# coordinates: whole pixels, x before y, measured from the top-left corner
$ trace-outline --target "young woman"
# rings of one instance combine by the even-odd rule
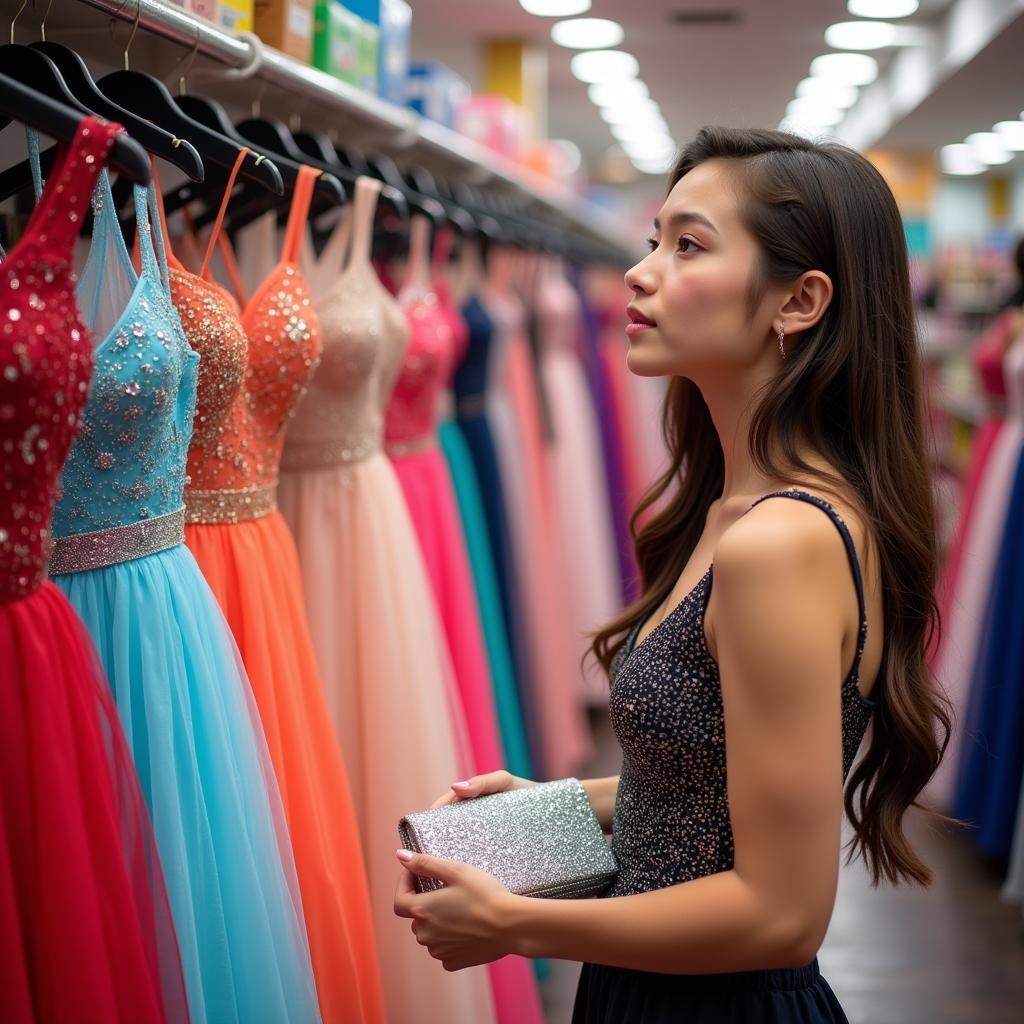
[[[681,153],[647,256],[625,276],[631,291],[628,364],[633,373],[672,377],[663,420],[673,462],[640,507],[658,509],[635,539],[645,592],[638,602],[596,635],[593,651],[611,676],[611,718],[624,755],[620,776],[584,782],[598,819],[611,832],[620,872],[605,899],[568,901],[516,898],[484,871],[404,851],[395,907],[430,953],[453,971],[509,954],[584,961],[574,1022],[722,1021],[833,1022],[847,1019],[815,964],[835,900],[843,806],[853,828],[851,854],[861,853],[874,880],[928,882],[931,875],[905,839],[901,819],[938,764],[950,722],[925,668],[925,650],[934,627],[935,527],[925,448],[920,375],[903,231],[893,196],[876,169],[853,151],[776,132],[706,128]],[[458,783],[439,803],[532,784],[500,772]],[[440,878],[445,888],[420,896],[411,875]],[[869,721],[868,748],[847,779]]]

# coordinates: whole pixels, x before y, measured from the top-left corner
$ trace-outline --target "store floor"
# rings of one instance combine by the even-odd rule
[[[916,847],[938,876],[928,891],[908,887],[872,889],[860,862],[842,869],[836,906],[826,942],[820,956],[821,967],[848,1014],[851,1024],[1013,1024],[1022,1020],[1024,1001],[1024,916],[999,900],[1002,870],[985,863],[961,833],[933,830],[921,815],[911,815],[909,832]],[[553,961],[543,992],[548,1024],[568,1024],[579,965]],[[598,753],[583,775],[605,776],[618,770],[618,749],[604,714],[594,718]]]

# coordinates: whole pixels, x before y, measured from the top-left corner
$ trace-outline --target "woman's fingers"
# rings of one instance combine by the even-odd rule
[[[431,809],[450,804],[458,801],[504,791],[514,787],[518,780],[505,770],[499,770],[472,777],[463,781],[453,783],[449,791],[441,796],[431,805]]]

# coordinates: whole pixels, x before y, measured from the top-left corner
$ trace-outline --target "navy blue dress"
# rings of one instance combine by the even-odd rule
[[[612,670],[610,718],[624,755],[616,799],[612,837],[619,873],[606,896],[625,896],[655,890],[733,869],[734,850],[727,795],[724,709],[718,668],[705,642],[704,619],[713,579],[713,567],[638,647],[636,627]],[[686,1022],[750,1024],[843,1024],[847,1017],[814,962],[802,968],[707,975],[662,974],[584,963],[577,994],[572,1024],[662,1024]],[[840,516],[824,499],[801,490],[786,490],[760,498],[784,497],[814,504],[828,514],[844,539],[856,587],[860,616],[859,642],[851,671],[840,687],[844,779],[862,740],[874,703],[860,695],[858,680],[867,627],[862,577],[852,537]]]

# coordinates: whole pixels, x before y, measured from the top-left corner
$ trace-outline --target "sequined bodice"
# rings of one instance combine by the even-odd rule
[[[698,584],[636,648],[637,627],[613,667],[609,717],[624,754],[613,821],[613,847],[620,871],[608,895],[624,895],[657,889],[733,868],[734,847],[728,807],[724,711],[718,668],[705,642],[704,615],[712,587],[713,571],[710,567]],[[815,504],[833,519],[842,534],[854,575],[860,610],[859,642],[851,671],[841,685],[841,719],[844,779],[848,772],[867,727],[873,703],[859,694],[859,667],[867,633],[862,581],[852,538],[834,508],[818,496],[793,490],[762,498],[781,496]]]
[[[392,387],[408,341],[408,328],[402,310],[381,284],[369,259],[373,217],[380,185],[371,179],[361,178],[357,181],[354,203],[336,229],[318,263],[307,252],[302,267],[313,288],[314,304],[321,324],[322,348],[320,363],[288,429],[282,468],[302,469],[356,461],[380,449],[382,441],[383,407]],[[346,267],[341,268],[350,240],[352,254]]]
[[[218,218],[200,275],[179,275],[179,287],[185,284],[186,296],[198,297],[206,315],[189,318],[190,307],[175,296],[189,340],[202,353],[204,366],[212,349],[218,359],[211,371],[199,378],[199,409],[219,411],[194,434],[189,456],[189,483],[185,497],[192,517],[209,518],[199,506],[210,501],[211,492],[268,490],[276,485],[286,426],[305,390],[320,354],[320,323],[312,307],[310,290],[296,263],[298,238],[306,222],[312,189],[319,172],[303,166],[295,190],[281,259],[247,302],[244,298],[232,253],[220,231],[222,216]],[[244,309],[209,276],[210,254],[219,241]],[[230,179],[225,194],[225,203],[233,185]]]
[[[426,247],[429,242],[426,219],[418,215],[413,219],[409,275],[398,296],[409,323],[410,341],[386,411],[385,440],[393,454],[400,454],[403,446],[417,444],[432,438],[437,424],[441,394],[447,385],[452,371],[455,341],[451,323],[426,272]]]
[[[198,357],[189,347],[166,288],[166,265],[158,263],[153,246],[147,190],[135,187],[135,205],[141,252],[141,268],[137,279],[114,212],[107,178],[103,174],[95,195],[93,240],[77,293],[86,322],[100,340],[95,344],[93,384],[79,437],[73,446],[61,480],[63,493],[54,515],[54,536],[61,537],[130,525],[181,510],[187,453],[194,411]],[[117,279],[132,283],[130,300],[104,331],[96,328],[105,297]],[[159,232],[155,238],[162,254]]]
[[[73,244],[92,189],[120,127],[91,117],[84,119],[70,145],[63,149],[56,167],[21,240],[0,265],[0,595],[0,604],[33,591],[44,579],[51,544],[50,527],[60,473],[86,404],[92,365],[91,342],[75,301],[71,263]]]

